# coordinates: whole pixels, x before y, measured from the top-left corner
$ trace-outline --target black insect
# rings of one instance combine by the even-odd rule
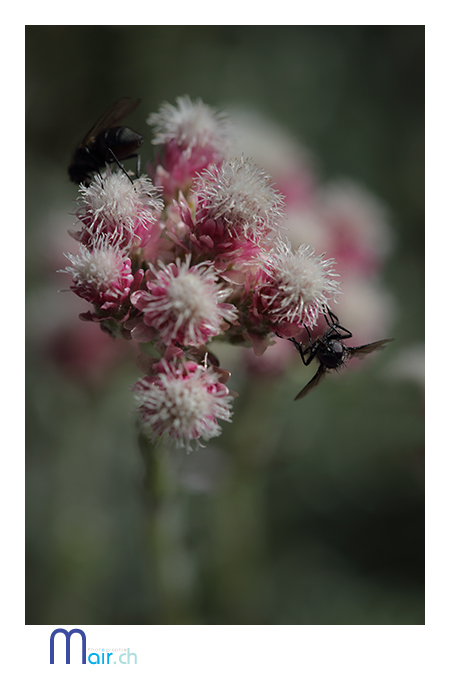
[[[352,333],[341,325],[337,316],[328,309],[328,313],[325,317],[329,328],[324,335],[313,341],[309,330],[305,325],[309,338],[309,345],[305,347],[294,338],[289,338],[299,352],[303,362],[307,367],[314,358],[318,359],[320,365],[315,375],[293,400],[298,400],[303,397],[319,384],[328,371],[336,370],[352,357],[362,358],[375,351],[383,349],[392,339],[386,339],[356,347],[345,346],[342,341],[352,337]]]
[[[90,130],[80,145],[76,149],[71,163],[68,170],[69,176],[73,182],[88,185],[91,179],[92,174],[98,172],[107,164],[115,162],[125,174],[129,177],[120,161],[134,157],[138,157],[137,175],[139,172],[139,157],[136,152],[143,142],[142,136],[127,127],[118,126],[123,119],[134,111],[140,102],[140,98],[132,102],[130,98],[122,98],[110,106]]]

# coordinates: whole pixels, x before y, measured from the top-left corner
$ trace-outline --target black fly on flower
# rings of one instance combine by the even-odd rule
[[[356,347],[345,346],[342,341],[353,337],[352,333],[341,325],[337,316],[328,308],[328,317],[325,313],[325,318],[329,327],[323,336],[313,341],[309,329],[305,325],[309,338],[309,345],[305,347],[294,338],[288,338],[295,346],[299,352],[303,362],[307,367],[315,357],[319,362],[319,367],[315,375],[293,400],[298,400],[306,395],[321,382],[327,372],[338,369],[348,360],[354,357],[361,359],[373,352],[383,349],[393,339],[386,339]]]
[[[127,127],[119,126],[120,122],[135,110],[141,100],[132,101],[126,97],[120,99],[110,106],[89,131],[81,143],[76,149],[68,171],[70,179],[74,182],[86,185],[90,183],[92,174],[100,172],[107,164],[116,163],[126,176],[131,180],[120,161],[134,157],[138,157],[138,165],[137,172],[139,176],[139,158],[136,153],[144,141],[142,136]]]

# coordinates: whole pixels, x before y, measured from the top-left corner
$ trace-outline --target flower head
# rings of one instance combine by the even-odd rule
[[[224,149],[228,146],[230,133],[228,117],[225,113],[221,113],[206,105],[199,99],[193,103],[187,95],[176,99],[177,105],[172,105],[166,102],[161,107],[159,112],[151,114],[147,120],[148,124],[155,127],[155,136],[152,143],[159,145],[166,145],[174,141],[180,147],[191,152],[197,147],[208,148],[213,152],[223,153]]]
[[[367,276],[377,271],[382,261],[390,251],[392,246],[392,233],[389,228],[389,215],[383,203],[367,190],[353,181],[341,179],[328,184],[319,191],[317,209],[319,215],[328,231],[328,235],[330,240],[328,249],[338,260],[343,270]]]
[[[72,281],[71,290],[80,297],[95,305],[103,317],[108,316],[124,319],[124,304],[135,285],[135,278],[132,272],[130,260],[118,246],[112,246],[104,241],[99,241],[90,249],[80,244],[79,255],[65,254],[71,265],[60,271],[72,274]]]
[[[209,170],[205,170],[195,181],[194,190],[197,200],[196,218],[198,223],[210,220],[223,222],[226,228],[235,236],[241,235],[254,241],[258,241],[268,233],[277,232],[283,216],[283,196],[271,186],[271,177],[250,160],[242,158],[224,162],[220,167],[214,166]]]
[[[283,214],[283,197],[270,185],[270,177],[251,161],[242,158],[238,160],[226,161],[221,166],[213,165],[198,176],[194,182],[192,190],[192,196],[195,203],[195,213],[191,214],[191,208],[186,201],[180,200],[177,205],[180,217],[188,237],[187,245],[196,257],[211,259],[218,272],[243,270],[248,263],[261,257],[265,249],[271,248],[273,235],[278,231]]]
[[[162,201],[159,197],[159,189],[155,187],[149,178],[145,176],[135,179],[132,183],[123,172],[112,172],[109,167],[102,175],[95,175],[89,186],[80,185],[79,207],[77,215],[84,227],[83,231],[76,236],[84,245],[89,245],[100,237],[107,237],[111,242],[120,243],[122,247],[138,246],[144,246],[147,242],[155,228],[159,231],[158,216],[163,207]]]
[[[278,239],[274,248],[265,262],[261,285],[256,294],[259,310],[280,333],[283,324],[293,324],[297,326],[305,324],[311,327],[316,323],[320,311],[327,307],[329,300],[339,292],[339,283],[334,277],[338,276],[332,270],[335,260],[324,260],[323,256],[316,256],[314,250],[311,246],[301,245],[294,254],[289,243]]]
[[[230,126],[227,114],[218,112],[205,104],[200,100],[194,102],[187,96],[177,98],[175,106],[168,103],[163,104],[158,113],[151,114],[147,120],[148,124],[155,127],[154,144],[163,146],[164,154],[163,166],[159,166],[156,173],[158,184],[162,185],[166,194],[175,194],[177,189],[183,189],[190,183],[194,176],[212,163],[220,163],[226,155],[230,144]]]
[[[163,360],[158,363],[156,375],[146,377],[135,384],[133,388],[138,409],[144,428],[150,435],[154,441],[171,441],[174,445],[185,448],[188,453],[194,448],[203,447],[201,442],[220,435],[221,430],[217,420],[231,421],[231,406],[233,398],[228,389],[220,380],[220,375],[210,367],[204,367],[192,361],[188,361],[177,364]]]
[[[183,262],[177,261],[168,265],[160,263],[160,270],[153,270],[153,278],[148,274],[147,291],[136,291],[130,300],[135,307],[143,312],[144,323],[158,330],[165,345],[175,341],[182,345],[198,346],[204,344],[223,330],[224,320],[231,321],[237,319],[237,312],[233,305],[221,302],[229,295],[230,290],[219,284],[217,275],[212,267],[205,264],[190,266],[190,256]]]

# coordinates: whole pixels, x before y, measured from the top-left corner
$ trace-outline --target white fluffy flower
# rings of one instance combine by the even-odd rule
[[[315,325],[320,311],[328,305],[330,299],[335,297],[339,290],[339,283],[334,277],[338,276],[332,269],[335,260],[325,260],[323,255],[316,256],[312,246],[302,245],[293,253],[289,243],[278,239],[274,248],[270,253],[269,260],[265,262],[265,269],[270,281],[264,285],[261,295],[267,302],[267,313],[271,318],[273,322],[304,323],[310,326]]]
[[[190,255],[182,264],[179,259],[174,263],[167,265],[160,263],[160,270],[154,270],[155,278],[147,281],[147,290],[135,292],[131,299],[134,306],[143,312],[143,319],[146,324],[160,331],[161,338],[167,344],[177,340],[179,344],[196,346],[204,344],[222,331],[224,319],[231,322],[237,318],[237,310],[233,305],[222,302],[230,294],[230,290],[219,283],[217,275],[212,267],[204,264],[190,266]]]
[[[212,368],[206,368],[190,361],[175,365],[163,360],[159,365],[157,374],[143,379],[136,383],[133,388],[138,409],[144,428],[154,441],[168,441],[178,447],[185,448],[187,452],[203,446],[201,442],[220,435],[221,429],[217,420],[231,421],[231,406],[233,398],[226,386],[219,381],[220,377]]]
[[[163,207],[163,202],[159,197],[160,189],[154,186],[151,180],[146,176],[142,176],[131,182],[126,174],[120,171],[114,172],[109,168],[101,175],[95,175],[89,186],[80,185],[79,209],[76,214],[84,226],[83,234],[77,237],[84,244],[90,243],[89,237],[96,239],[101,236],[107,236],[112,242],[133,243],[135,239],[142,245],[146,243],[153,227],[157,224],[159,213]]]
[[[93,304],[108,314],[126,311],[122,305],[128,298],[133,286],[134,278],[130,259],[118,245],[112,246],[106,241],[99,241],[91,248],[80,245],[78,255],[65,254],[71,264],[64,269],[58,271],[72,274],[72,284],[70,288],[75,294]]]
[[[66,272],[72,275],[74,283],[81,286],[89,286],[98,290],[104,290],[108,288],[119,281],[123,273],[124,263],[126,259],[118,247],[111,246],[102,242],[96,247],[89,249],[84,246],[79,246],[79,254],[75,255],[70,253],[65,254],[71,265],[60,271]]]
[[[272,187],[272,178],[251,160],[242,158],[226,161],[219,167],[214,167],[210,170],[205,170],[195,182],[194,190],[197,195],[199,209],[202,213],[202,218],[222,219],[231,228],[238,233],[242,233],[247,237],[256,239],[270,231],[277,231],[283,217],[283,196]]]
[[[228,117],[225,113],[218,112],[205,104],[200,100],[193,102],[187,95],[176,99],[176,107],[166,102],[162,105],[159,112],[151,114],[147,120],[148,124],[155,127],[155,136],[153,140],[153,144],[166,144],[176,140],[177,145],[190,149],[197,147],[204,147],[208,146],[216,150],[221,151],[228,145],[230,132]]]

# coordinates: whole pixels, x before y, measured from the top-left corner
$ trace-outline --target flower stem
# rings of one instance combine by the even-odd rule
[[[177,463],[168,448],[156,447],[144,435],[140,433],[140,446],[143,454],[146,470],[144,480],[144,486],[148,517],[149,569],[153,569],[154,579],[153,587],[156,598],[157,616],[154,623],[176,625],[197,623],[195,608],[194,570],[186,545],[187,527],[185,498],[178,487],[177,474]]]

